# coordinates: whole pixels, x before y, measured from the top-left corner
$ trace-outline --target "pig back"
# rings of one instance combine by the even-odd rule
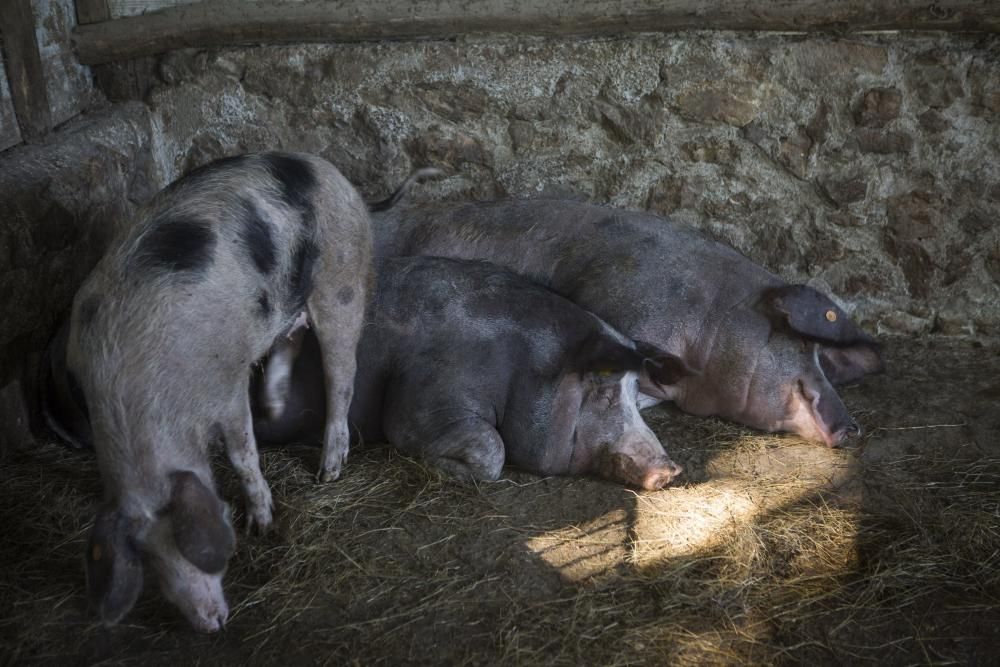
[[[698,344],[700,338],[718,336],[718,315],[753,301],[763,288],[784,282],[731,248],[691,229],[653,215],[558,199],[526,199],[403,207],[374,216],[377,261],[399,255],[427,255],[491,261],[530,278],[589,310],[633,338],[645,340],[697,364],[702,354]]]

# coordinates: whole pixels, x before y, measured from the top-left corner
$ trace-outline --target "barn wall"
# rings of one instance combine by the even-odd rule
[[[51,112],[53,126],[58,125],[82,112],[93,104],[91,75],[88,67],[81,65],[72,50],[71,33],[76,24],[74,0],[31,0],[34,12],[39,22],[36,32]]]
[[[786,277],[832,291],[865,324],[877,332],[997,335],[1000,331],[1000,45],[997,37],[884,35],[843,38],[707,33],[593,40],[508,38],[334,46],[268,47],[173,54],[144,67],[155,74],[146,87],[135,85],[135,64],[104,67],[99,77],[113,96],[130,89],[146,97],[153,114],[161,173],[170,177],[221,155],[276,147],[317,152],[331,159],[368,195],[384,194],[415,165],[442,164],[457,173],[452,179],[417,190],[415,198],[452,198],[565,193],[631,208],[648,208],[700,227]]]
[[[66,313],[75,292],[100,257],[112,235],[130,220],[137,205],[153,195],[161,179],[156,174],[150,143],[149,111],[138,102],[109,108],[70,122],[39,145],[21,145],[0,154],[0,298],[4,311],[0,324],[0,457],[26,435],[24,420],[35,398],[33,383],[41,351],[53,332],[58,319]]]

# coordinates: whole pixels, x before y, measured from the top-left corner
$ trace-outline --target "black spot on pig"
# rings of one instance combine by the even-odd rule
[[[263,159],[270,174],[278,183],[280,188],[279,195],[284,203],[300,212],[304,225],[311,226],[315,214],[312,203],[312,194],[318,183],[312,168],[309,163],[295,156],[277,153],[267,154]]]
[[[343,286],[337,293],[337,297],[341,304],[346,305],[350,304],[354,297],[354,289],[350,286]]]
[[[241,223],[239,234],[241,241],[257,269],[264,274],[270,274],[277,265],[277,252],[272,233],[271,226],[255,203],[248,199],[243,199],[240,203],[237,215]]]
[[[168,218],[155,221],[151,229],[141,238],[133,261],[135,266],[159,269],[176,272],[199,274],[206,270],[212,262],[216,237],[209,225],[201,221],[184,218]]]
[[[272,312],[272,307],[269,296],[266,291],[261,291],[257,299],[257,303],[259,308],[259,312],[262,318],[265,319],[269,318]]]
[[[301,310],[305,305],[307,299],[312,289],[312,277],[314,266],[320,250],[312,238],[302,237],[297,244],[292,261],[292,273],[290,279],[290,301],[293,310]]]

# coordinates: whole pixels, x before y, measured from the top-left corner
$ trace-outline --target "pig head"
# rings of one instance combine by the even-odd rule
[[[235,549],[236,539],[229,506],[214,492],[210,468],[202,462],[194,464],[198,471],[180,469],[148,476],[140,492],[121,493],[106,500],[97,512],[84,557],[89,604],[105,625],[117,624],[136,602],[143,587],[144,562],[153,566],[165,597],[179,609],[193,628],[202,632],[215,632],[223,627],[229,612],[221,584],[228,560]],[[66,366],[66,351],[69,322],[67,318],[46,348],[40,379],[42,411],[48,426],[67,443],[78,448],[93,448],[93,431],[86,399],[73,372]],[[322,435],[322,423],[315,430]]]
[[[117,624],[135,603],[143,586],[143,560],[151,561],[156,571],[165,597],[174,603],[195,629],[202,632],[214,632],[222,628],[228,616],[228,607],[223,593],[222,582],[227,563],[235,548],[235,538],[228,507],[199,475],[191,471],[176,471],[155,485],[168,494],[155,512],[148,512],[151,498],[115,500],[107,503],[98,511],[90,536],[85,558],[89,601],[105,625]]]
[[[632,339],[645,341],[682,359],[687,366],[700,371],[666,387],[644,374],[640,386],[642,393],[657,400],[672,400],[683,410],[701,415],[715,415],[766,431],[791,431],[811,440],[835,445],[860,432],[834,388],[884,368],[878,345],[828,297],[804,285],[791,285],[731,248],[694,230],[653,215],[558,199],[527,199],[408,206],[374,215],[377,262],[393,256],[425,255],[488,260],[523,274],[589,310]]]
[[[877,344],[854,324],[838,306],[814,289],[801,285],[783,285],[762,290],[753,307],[732,309],[712,315],[705,323],[706,335],[715,341],[709,352],[699,356],[702,374],[693,382],[686,377],[666,392],[649,381],[643,381],[642,390],[649,395],[672,399],[684,410],[699,415],[716,415],[765,430],[794,432],[807,439],[835,446],[861,434],[861,428],[851,416],[835,389],[837,385],[856,381],[867,373],[880,369],[882,364]]]

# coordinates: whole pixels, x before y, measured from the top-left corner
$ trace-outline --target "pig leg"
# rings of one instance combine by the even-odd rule
[[[306,316],[303,312],[293,325],[289,333],[276,341],[267,360],[260,391],[260,399],[271,420],[278,420],[284,413],[290,387],[293,366],[300,351],[308,324]]]
[[[328,294],[329,290],[316,289],[309,298],[308,305],[315,332],[320,345],[326,389],[326,417],[324,441],[318,475],[320,482],[334,481],[339,477],[349,449],[348,413],[353,395],[356,366],[356,350],[363,323],[367,276],[354,276],[354,280],[338,280],[326,284],[345,285],[335,294]],[[320,277],[316,281],[321,285],[324,278]]]
[[[414,424],[395,424],[385,430],[390,441],[401,450],[423,458],[456,478],[464,480],[483,480],[492,481],[499,478],[505,461],[505,449],[502,439],[493,426],[477,417],[471,417],[459,421],[443,430],[434,428],[437,437],[424,437],[428,429],[414,428]]]
[[[267,531],[271,525],[273,516],[273,503],[270,490],[261,472],[257,446],[253,430],[253,418],[251,412],[247,384],[240,387],[241,399],[238,410],[234,412],[235,418],[225,425],[222,436],[224,441],[228,457],[242,484],[247,502],[247,529],[248,533],[255,524],[262,533]]]

